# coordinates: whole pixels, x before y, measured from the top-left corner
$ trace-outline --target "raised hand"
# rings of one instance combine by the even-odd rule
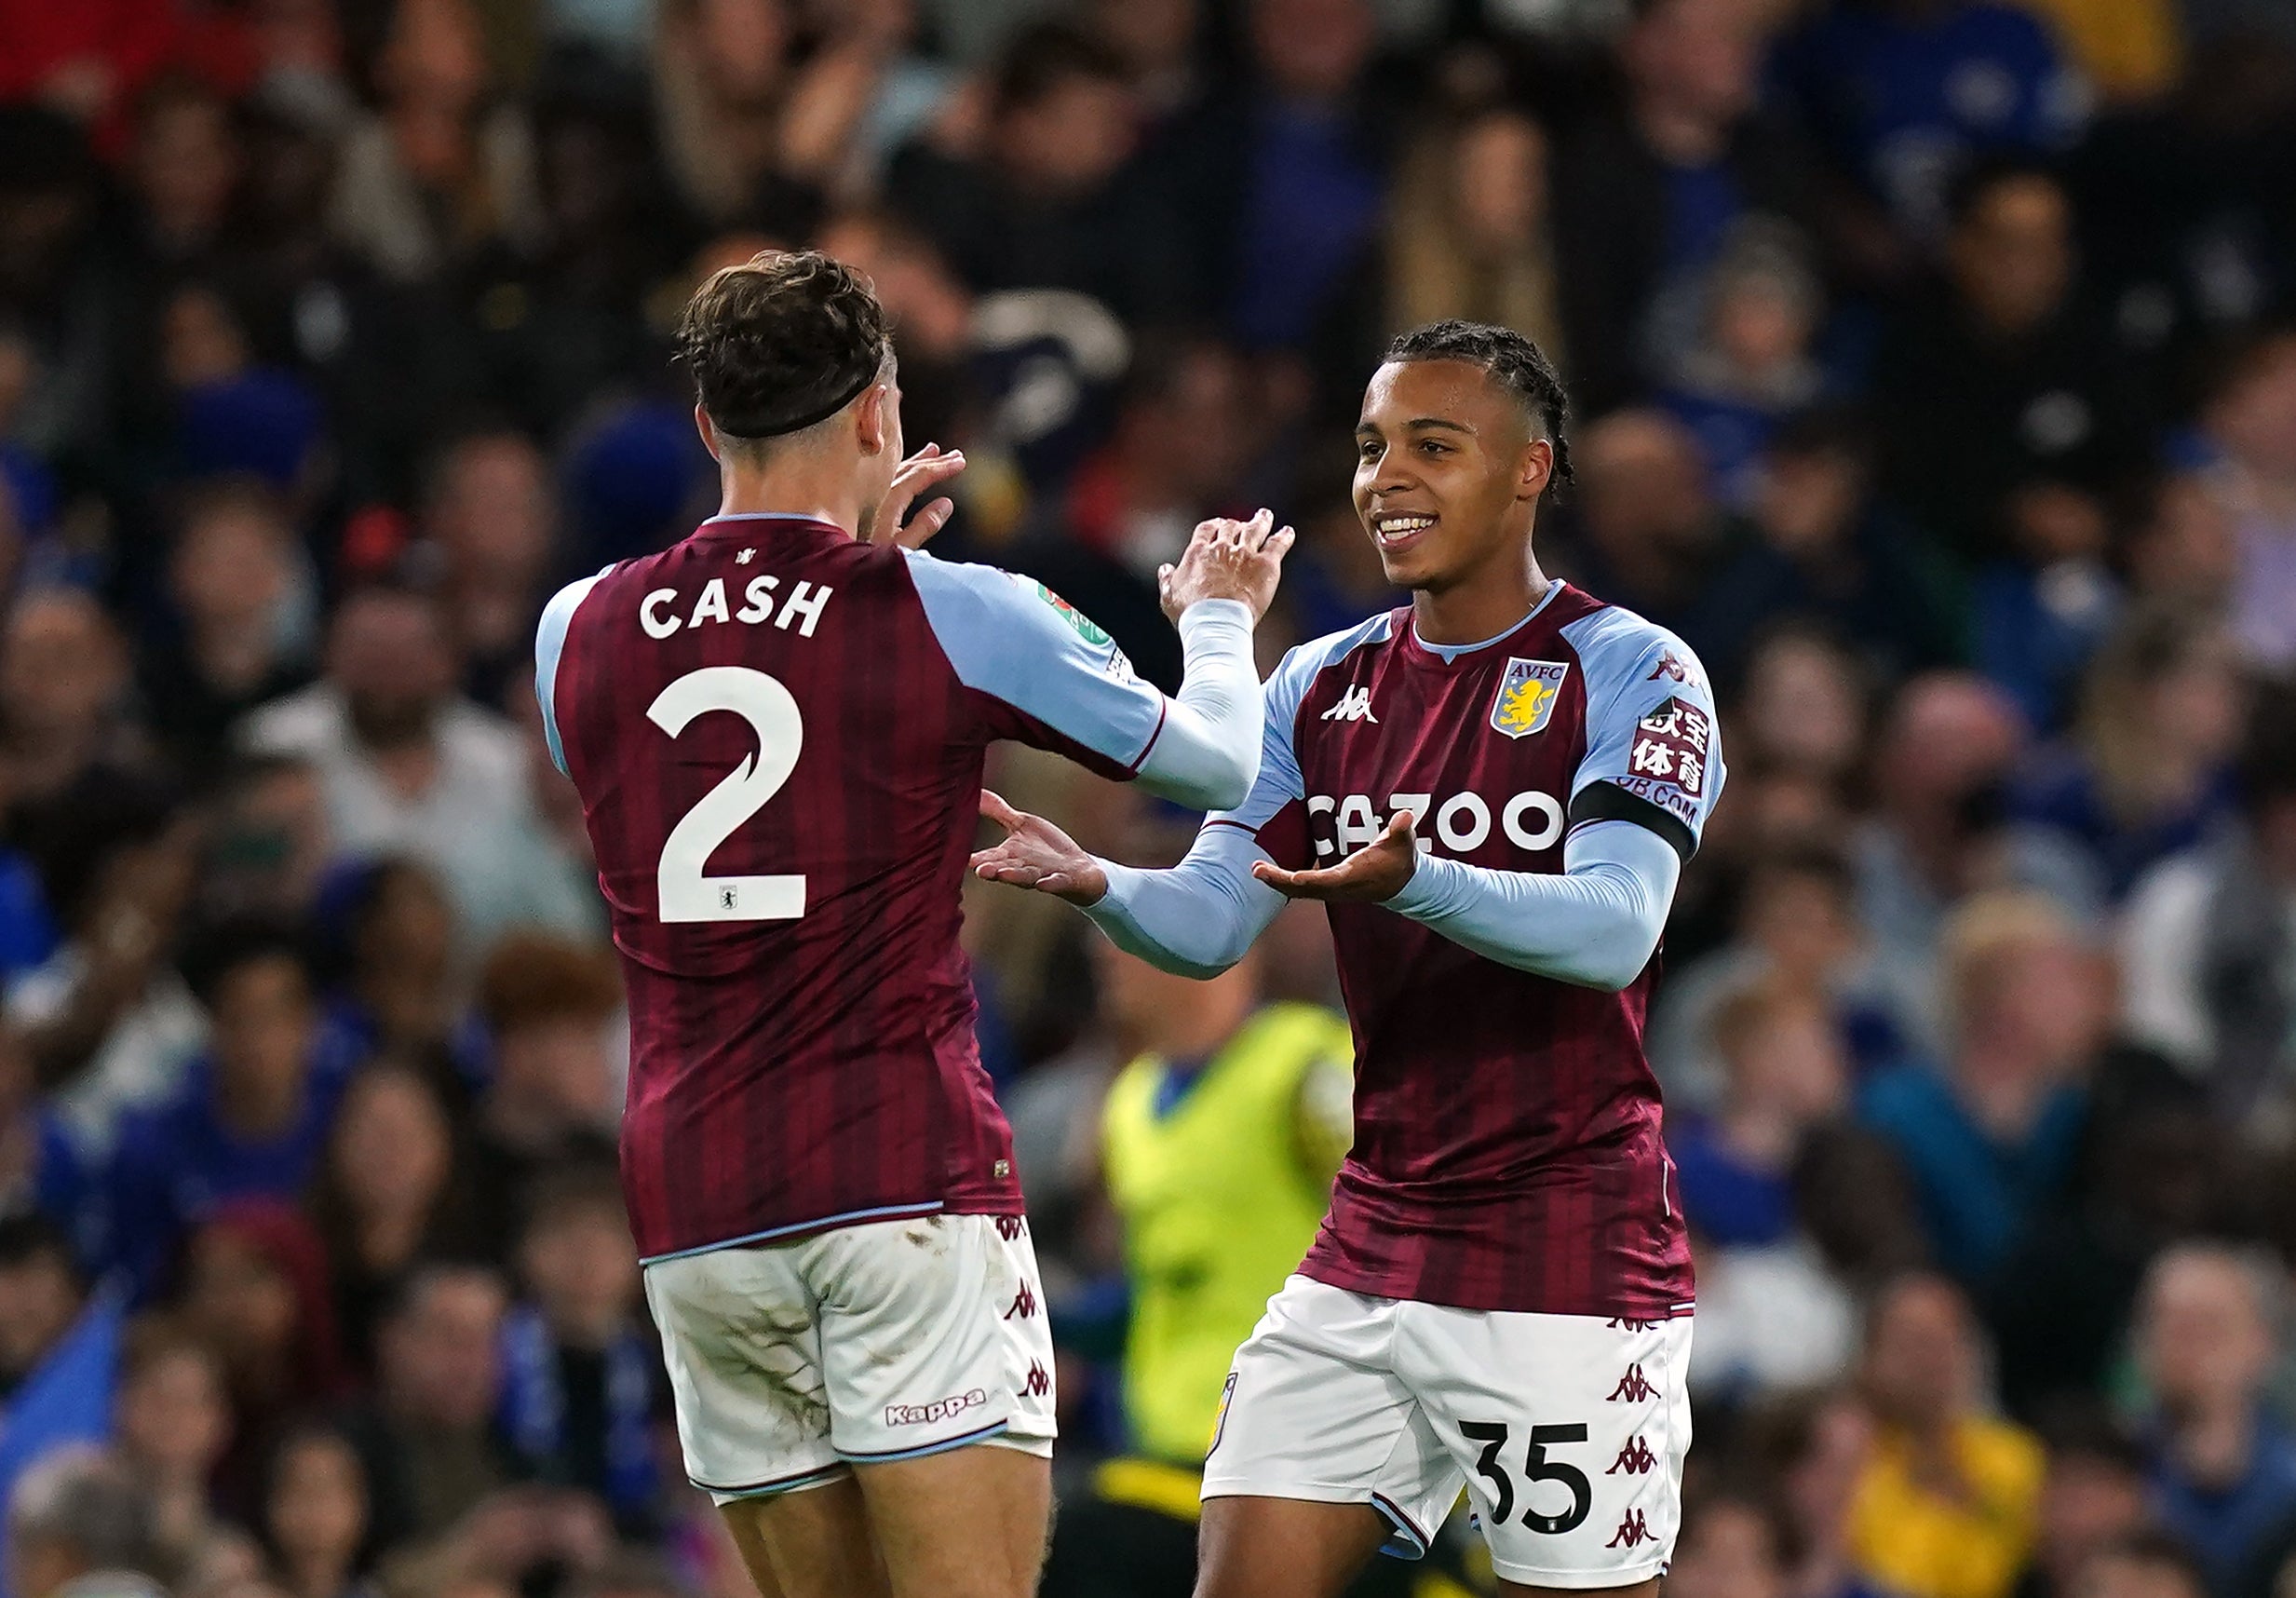
[[[1292,528],[1275,529],[1273,512],[1263,508],[1247,521],[1215,517],[1199,524],[1177,564],[1164,564],[1158,571],[1159,594],[1165,614],[1175,622],[1187,606],[1206,598],[1235,599],[1248,604],[1256,624],[1272,602],[1279,579],[1282,559],[1296,538]]]
[[[1091,857],[1057,827],[1038,817],[1018,811],[994,792],[984,790],[980,797],[979,814],[1006,832],[1002,842],[972,855],[969,866],[979,878],[1047,893],[1080,906],[1097,902],[1108,889],[1105,874]]]
[[[1253,875],[1289,897],[1330,902],[1384,902],[1401,891],[1417,869],[1418,854],[1412,812],[1407,809],[1398,811],[1376,839],[1331,868],[1297,872],[1286,871],[1265,860],[1254,862]]]
[[[920,548],[947,524],[954,509],[953,500],[945,496],[933,497],[904,524],[902,518],[919,493],[952,479],[966,467],[966,458],[961,451],[942,452],[937,443],[929,443],[900,464],[865,538],[871,544],[896,544],[908,548]]]

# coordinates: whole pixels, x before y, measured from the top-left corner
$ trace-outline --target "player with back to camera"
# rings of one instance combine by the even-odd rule
[[[1661,1139],[1659,1093],[1640,1043],[1663,922],[1723,776],[1710,690],[1691,651],[1653,623],[1543,575],[1533,546],[1536,507],[1567,465],[1562,386],[1536,346],[1506,329],[1444,321],[1396,339],[1364,395],[1353,497],[1387,575],[1412,603],[1290,652],[1264,686],[1265,748],[1251,798],[1209,819],[1177,869],[1141,872],[1091,858],[1048,824],[983,794],[1007,838],[974,858],[978,873],[1076,902],[1118,945],[1169,969],[1208,975],[1236,960],[1290,896],[1327,901],[1357,1053],[1354,1143],[1317,1241],[1236,1356],[1204,1472],[1198,1598],[1330,1598],[1379,1550],[1420,1553],[1465,1483],[1506,1591],[1653,1588],[1671,1554],[1690,1422],[1685,1383],[1694,1285],[1673,1170]]]
[[[917,552],[952,509],[937,497],[904,525],[908,505],[964,465],[931,446],[904,460],[896,367],[881,307],[857,273],[811,252],[763,256],[712,275],[686,307],[678,345],[698,391],[696,422],[720,467],[723,508],[681,543],[571,585],[547,607],[537,640],[537,687],[549,749],[580,794],[628,988],[632,1063],[621,1142],[624,1188],[668,1364],[687,1473],[716,1498],[765,1598],[1020,1598],[1034,1590],[1048,1516],[1053,1358],[1006,1124],[978,1058],[958,905],[989,741],[1019,738],[1195,806],[1241,804],[1256,775],[1261,735],[1251,638],[1292,536],[1268,518],[1205,522],[1160,586],[1183,640],[1186,686],[1172,699],[1137,679],[1108,636],[1033,582]]]

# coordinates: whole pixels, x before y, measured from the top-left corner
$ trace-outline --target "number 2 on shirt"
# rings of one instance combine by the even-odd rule
[[[786,784],[797,764],[804,738],[803,718],[792,694],[775,677],[746,667],[714,666],[693,670],[668,684],[649,707],[647,716],[674,740],[696,716],[718,711],[736,712],[748,722],[759,739],[758,754],[745,759],[685,813],[666,839],[657,865],[658,915],[663,922],[796,920],[805,913],[806,878],[802,874],[709,876],[703,872],[710,854]]]

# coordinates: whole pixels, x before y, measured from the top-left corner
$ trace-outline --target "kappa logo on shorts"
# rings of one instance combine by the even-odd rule
[[[1658,1320],[1623,1317],[1616,1317],[1608,1320],[1606,1324],[1609,1329],[1619,1329],[1631,1333],[1646,1333],[1660,1324]]]
[[[1033,1361],[1026,1377],[1017,1395],[1022,1399],[1045,1396],[1050,1389],[1050,1378],[1041,1362]]]
[[[1000,1214],[993,1217],[994,1224],[999,1235],[1004,1240],[1012,1241],[1026,1234],[1027,1229],[1025,1218],[1018,1215]]]
[[[889,1427],[902,1427],[936,1423],[952,1418],[969,1409],[986,1404],[988,1397],[984,1389],[975,1388],[961,1395],[920,1405],[893,1404],[886,1407],[885,1423]]]
[[[1623,1470],[1630,1474],[1646,1474],[1654,1468],[1657,1458],[1641,1435],[1636,1435],[1620,1452],[1617,1458],[1604,1474],[1616,1474]]]
[[[1654,1396],[1656,1390],[1647,1380],[1639,1362],[1630,1365],[1609,1398],[1609,1402],[1644,1402]]]
[[[1611,1548],[1635,1548],[1644,1541],[1654,1540],[1654,1534],[1649,1530],[1642,1510],[1639,1509],[1628,1510],[1621,1524],[1606,1547]]]
[[[1036,1312],[1038,1305],[1031,1284],[1024,1280],[1012,1304],[1002,1317],[1007,1321],[1017,1317],[1025,1320],[1033,1318]]]

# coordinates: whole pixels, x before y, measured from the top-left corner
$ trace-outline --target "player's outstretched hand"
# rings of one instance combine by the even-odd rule
[[[954,509],[953,500],[942,495],[931,499],[904,523],[902,519],[918,494],[958,475],[966,464],[962,451],[942,452],[937,443],[929,443],[903,462],[896,472],[865,540],[872,544],[897,543],[907,549],[920,548],[947,524]]]
[[[1282,559],[1296,538],[1291,527],[1275,528],[1273,513],[1263,508],[1248,521],[1215,518],[1199,523],[1179,562],[1159,567],[1158,585],[1164,613],[1175,622],[1188,606],[1203,599],[1235,599],[1248,604],[1256,624],[1272,602],[1280,574]]]
[[[1384,902],[1401,891],[1417,869],[1418,853],[1412,811],[1399,810],[1374,841],[1329,869],[1290,872],[1264,860],[1253,863],[1253,875],[1290,898],[1334,902]]]
[[[979,878],[1047,893],[1078,905],[1096,903],[1107,891],[1106,875],[1092,857],[1055,826],[1041,818],[1018,811],[993,791],[982,791],[979,814],[1006,832],[1001,843],[971,855],[970,867]]]

